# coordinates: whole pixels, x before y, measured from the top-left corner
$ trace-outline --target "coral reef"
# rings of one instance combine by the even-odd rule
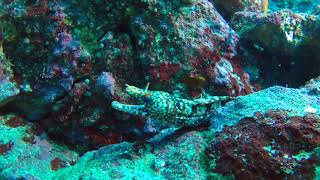
[[[320,110],[319,50],[320,10],[320,0],[125,0],[121,1],[105,0],[53,0],[1,0],[0,5],[0,179],[246,179],[258,179],[262,176],[271,177],[273,173],[279,179],[307,179],[320,177],[318,117]],[[136,88],[147,85],[146,89]]]

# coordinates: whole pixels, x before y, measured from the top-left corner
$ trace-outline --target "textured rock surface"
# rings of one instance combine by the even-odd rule
[[[228,20],[230,20],[233,14],[239,11],[245,11],[262,12],[263,0],[223,0],[225,1],[217,0],[213,0],[214,5],[215,5],[221,14]]]
[[[164,179],[205,179],[206,175],[205,167],[204,150],[206,143],[201,133],[197,132],[189,132],[173,140],[168,141],[155,146],[137,146],[131,143],[124,142],[119,144],[106,146],[94,151],[87,152],[81,156],[77,153],[68,149],[64,146],[58,145],[48,139],[46,133],[37,126],[26,122],[22,117],[12,115],[0,116],[0,167],[1,171],[0,178],[3,179],[67,179],[83,178],[88,179],[122,178],[126,179],[130,178],[143,179],[149,178]]]
[[[204,152],[207,140],[214,141],[213,135],[219,131],[226,125],[234,125],[235,129],[241,126],[240,119],[266,113],[269,109],[286,110],[289,115],[285,120],[303,127],[293,116],[303,117],[306,113],[319,114],[319,78],[315,78],[319,73],[319,0],[273,0],[268,7],[262,8],[262,0],[226,0],[220,1],[198,0],[126,0],[122,1],[104,0],[72,0],[68,1],[56,0],[2,0],[0,4],[0,179],[138,179],[216,179],[223,178],[232,179],[233,175],[224,176],[214,171],[210,171]],[[211,96],[240,96],[275,84],[299,87],[312,78],[302,89],[293,89],[276,86],[247,96],[239,97],[220,108],[197,108],[186,106],[187,111],[194,115],[197,110],[203,116],[197,116],[197,121],[188,118],[178,124],[189,124],[197,126],[180,128],[172,137],[152,146],[144,143],[153,134],[145,132],[144,125],[154,121],[117,111],[110,106],[112,100],[128,104],[142,100],[128,96],[123,90],[126,83],[141,88],[148,86],[151,91],[164,91],[185,100],[203,105],[199,99]],[[209,127],[198,126],[193,122],[207,122],[209,116],[213,116],[211,130],[196,133]],[[294,158],[299,152],[290,153],[301,147],[291,147],[284,150],[266,146],[270,154],[275,149],[287,152]],[[247,123],[251,127],[261,127],[255,119]],[[175,112],[167,120],[170,128],[170,121],[184,116],[177,117]],[[305,158],[298,162],[291,158],[289,162],[298,163],[311,162]],[[229,166],[218,172],[229,174]],[[270,164],[270,158],[256,162]],[[284,156],[278,158],[275,164],[284,161]],[[309,156],[307,151],[301,153],[301,157]],[[284,166],[291,173],[293,166]],[[287,128],[279,119],[278,125]],[[320,168],[315,168],[319,178]],[[161,130],[161,123],[154,125]],[[297,171],[302,173],[301,168],[297,166]],[[286,7],[293,11],[281,10]],[[309,14],[298,14],[304,12]]]
[[[132,179],[130,178],[139,179],[205,179],[206,176],[202,158],[204,154],[205,141],[199,133],[195,132],[189,132],[173,141],[164,143],[157,147],[149,147],[143,148],[136,152],[135,153],[131,143],[123,143],[102,148],[96,151],[85,153],[77,162],[77,164],[70,168],[64,169],[58,174],[57,178],[63,179],[68,178],[72,179],[77,178],[93,178]]]
[[[294,12],[309,13],[313,13],[318,11],[320,2],[319,0],[273,0],[270,8],[274,10],[285,9],[290,9],[294,11]]]
[[[13,97],[14,97],[20,93],[20,90],[17,84],[13,80],[13,73],[10,62],[7,58],[6,60],[5,54],[3,53],[2,44],[2,33],[0,30],[0,107],[3,106],[13,99]]]
[[[3,106],[13,99],[13,97],[14,97],[19,94],[20,90],[18,88],[16,83],[12,82],[7,79],[4,79],[0,81],[0,106]]]
[[[291,87],[297,87],[303,85],[306,81],[319,75],[318,71],[320,62],[319,45],[318,41],[319,39],[320,21],[318,16],[294,13],[288,10],[282,10],[267,15],[259,13],[249,12],[239,12],[234,15],[232,22],[233,26],[240,35],[241,53],[246,61],[245,69],[250,75],[253,82],[257,81],[264,87],[268,87],[274,85],[288,85]]]
[[[248,83],[244,77],[243,72],[237,72],[233,63],[240,63],[238,62],[231,62],[232,58],[236,55],[236,47],[238,39],[237,34],[233,31],[222,17],[212,5],[211,3],[205,0],[200,0],[193,4],[180,4],[176,2],[147,1],[148,10],[133,17],[131,23],[129,24],[131,32],[135,39],[139,58],[142,64],[147,77],[146,81],[151,81],[153,85],[159,82],[160,87],[165,87],[171,89],[182,80],[183,76],[190,74],[200,75],[205,77],[208,81],[209,90],[215,90],[215,84],[236,91],[229,94],[249,93],[245,87]],[[217,63],[223,59],[228,62],[232,69],[222,76],[229,81],[220,81],[220,84],[216,82],[220,80],[216,70]]]
[[[320,113],[319,96],[317,95],[309,95],[309,90],[304,88],[300,89],[284,88],[286,87],[275,86],[246,96],[242,96],[238,97],[233,101],[229,102],[223,107],[216,109],[215,116],[211,119],[212,123],[212,130],[216,131],[221,129],[224,125],[233,125],[239,122],[240,119],[247,117],[251,117],[257,112],[265,113],[269,110],[281,110],[288,111],[290,116],[303,116],[307,113],[309,108],[314,109],[316,113]]]
[[[1,46],[3,40],[4,53],[10,60],[7,64],[13,64],[13,72],[9,79],[1,80],[1,89],[0,102],[7,102],[7,98],[17,94],[18,90],[13,91],[13,80],[21,87],[22,93],[4,109],[24,114],[30,121],[39,121],[49,133],[50,136],[67,140],[72,144],[80,142],[94,147],[118,142],[121,137],[120,133],[111,131],[110,126],[115,124],[109,107],[110,101],[121,92],[116,85],[125,83],[134,78],[133,56],[132,42],[128,34],[118,32],[121,21],[127,19],[130,14],[123,13],[130,7],[130,2],[122,4],[118,2],[111,3],[104,7],[104,3],[96,1],[87,2],[81,1],[59,2],[61,1],[33,1],[9,1],[1,2],[1,26],[5,25],[1,34]],[[105,70],[109,72],[115,82],[105,82],[109,79],[98,78]],[[102,121],[108,123],[98,125]]]
[[[285,112],[274,112],[270,111],[265,114],[257,114],[257,118],[244,118],[237,125],[230,127],[226,127],[222,132],[217,134],[216,138],[211,142],[206,150],[206,154],[212,159],[211,164],[215,171],[224,174],[233,174],[236,179],[297,179],[313,179],[315,170],[314,167],[320,163],[318,155],[319,150],[314,150],[319,146],[320,140],[320,122],[318,117],[310,115],[305,117],[293,117],[289,118]]]
[[[129,116],[115,112],[110,107],[111,100],[131,101],[129,97],[122,93],[123,85],[127,83],[141,87],[150,82],[150,89],[171,91],[178,90],[188,99],[188,92],[183,83],[183,78],[191,76],[204,78],[207,84],[199,90],[205,90],[212,95],[236,95],[249,93],[253,90],[249,82],[249,76],[243,71],[239,61],[235,59],[238,36],[208,0],[193,1],[175,1],[171,2],[155,1],[125,1],[121,2],[101,1],[70,1],[66,2],[41,0],[42,1],[30,1],[20,0],[1,2],[1,23],[5,25],[3,29],[3,43],[4,51],[13,66],[14,80],[22,88],[22,93],[6,107],[6,110],[20,113],[24,115],[31,121],[40,122],[52,138],[68,140],[72,144],[80,143],[95,147],[118,142],[123,139],[130,138],[134,135],[140,136],[144,121],[135,127],[136,122],[128,121]],[[106,79],[101,77],[103,72],[108,72],[113,79],[112,89],[108,90]],[[6,91],[3,95],[13,96],[10,91]]]
[[[313,167],[303,169],[308,165],[315,163],[318,151],[312,151],[317,145],[319,137],[319,123],[318,119],[310,115],[306,118],[291,116],[296,115],[302,116],[307,113],[318,113],[320,108],[318,107],[319,95],[314,93],[318,86],[316,78],[301,89],[294,89],[275,87],[249,95],[240,97],[223,107],[218,109],[218,113],[224,114],[224,118],[220,116],[220,125],[230,123],[231,127],[227,127],[214,138],[199,132],[189,132],[152,146],[139,146],[124,142],[116,145],[106,146],[95,151],[90,151],[80,156],[76,153],[55,144],[47,139],[46,133],[35,127],[30,127],[23,118],[16,116],[1,117],[0,135],[3,136],[0,146],[0,164],[5,169],[1,175],[4,178],[40,178],[47,177],[69,179],[80,178],[131,178],[144,179],[148,178],[169,179],[201,179],[212,178],[231,179],[244,176],[249,177],[259,175],[252,172],[254,171],[267,176],[274,172],[280,176],[296,177],[296,172],[301,172],[301,177],[308,178],[313,176]],[[207,146],[208,157],[212,160],[207,164],[204,150]],[[239,166],[233,167],[230,162],[230,158],[234,162],[239,162]],[[7,168],[8,162],[20,162]],[[248,160],[252,158],[257,161],[244,161],[240,153]],[[261,164],[268,165],[268,171],[261,168]],[[221,158],[219,152],[230,152]],[[237,167],[247,168],[246,174]],[[280,112],[267,111],[272,109],[279,110],[285,110]],[[251,117],[241,121],[237,124],[242,117]],[[232,148],[240,148],[235,153]],[[212,141],[208,147],[206,141]],[[22,161],[13,161],[13,159],[22,159]],[[251,165],[260,165],[255,168]],[[253,150],[261,153],[255,154]],[[282,171],[276,172],[275,168]],[[18,152],[30,152],[27,154]],[[255,158],[262,155],[263,158]],[[250,162],[250,165],[242,162]],[[31,170],[29,164],[33,165]]]
[[[25,119],[18,116],[10,115],[5,116],[1,116],[0,119],[0,166],[1,171],[0,176],[1,179],[44,179],[50,179],[55,175],[55,171],[64,167],[71,166],[76,160],[78,156],[76,152],[69,150],[63,146],[53,144],[52,141],[48,141],[46,134],[44,133],[34,125],[25,122]]]

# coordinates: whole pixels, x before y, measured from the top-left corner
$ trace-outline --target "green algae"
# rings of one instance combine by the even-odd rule
[[[302,151],[292,157],[299,161],[303,160],[304,159],[309,159],[311,157],[312,153],[311,152],[307,152],[303,150],[304,151]]]
[[[9,115],[7,116],[2,116],[0,120],[0,138],[2,144],[10,142],[14,144],[8,152],[0,156],[0,169],[2,169],[0,178],[5,179],[9,177],[18,178],[24,177],[47,180],[52,179],[126,179],[156,179],[160,180],[165,179],[206,179],[207,175],[207,170],[206,158],[204,154],[205,144],[202,133],[196,132],[191,132],[181,136],[176,139],[165,142],[159,146],[152,146],[148,145],[144,148],[139,148],[139,150],[134,150],[132,143],[125,142],[118,144],[107,146],[95,151],[90,151],[81,156],[65,147],[46,140],[45,134],[36,137],[36,144],[30,144],[22,140],[31,124],[14,128],[6,126],[5,122],[11,118],[15,117],[15,115]],[[58,157],[66,161],[66,167],[56,171],[52,170],[51,160]],[[77,161],[74,165],[68,162]]]
[[[316,176],[315,174],[314,180],[316,180],[320,179],[320,166],[317,166],[315,172]]]
[[[11,118],[15,118],[15,115],[0,116],[0,143],[5,144],[9,142],[13,142],[13,146],[4,154],[0,156],[0,168],[1,170],[0,179],[3,178],[3,179],[12,178],[34,177],[46,180],[52,179],[56,175],[56,171],[52,171],[50,161],[57,157],[64,159],[68,159],[71,161],[70,157],[78,157],[77,153],[69,150],[65,147],[60,145],[56,145],[52,142],[48,142],[45,137],[36,137],[35,144],[33,144],[23,141],[31,124],[24,126],[20,126],[15,128],[9,127],[4,123]]]
[[[175,140],[171,142],[167,142],[158,147],[154,147],[147,145],[147,147],[136,152],[133,152],[131,143],[123,143],[109,146],[104,148],[104,150],[100,150],[89,152],[83,155],[73,167],[62,169],[55,178],[60,179],[77,179],[81,177],[85,179],[135,179],[139,180],[146,179],[197,179],[205,179],[206,175],[205,166],[203,162],[205,144],[202,140],[200,133],[193,132],[188,134],[190,136],[180,137],[179,143]]]

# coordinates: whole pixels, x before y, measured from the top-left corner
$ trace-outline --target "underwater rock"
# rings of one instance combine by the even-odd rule
[[[211,119],[211,131],[219,131],[226,125],[234,125],[238,123],[240,119],[247,117],[253,117],[256,112],[260,112],[263,114],[270,110],[281,110],[288,111],[289,116],[305,116],[308,112],[305,110],[312,108],[316,114],[320,114],[320,109],[319,96],[315,95],[309,95],[311,94],[309,90],[304,88],[298,89],[288,88],[277,86],[272,87],[249,95],[237,97],[235,100],[229,102],[224,106],[216,109],[212,118]]]
[[[99,179],[112,178],[133,179],[177,179],[206,179],[203,163],[204,163],[203,154],[206,142],[199,132],[189,132],[171,141],[163,142],[160,146],[150,147],[140,147],[140,149],[134,150],[131,143],[126,143],[126,142],[115,145],[109,145],[98,150],[85,153],[82,157],[80,157],[75,165],[69,168],[62,169],[55,177],[59,179],[64,179],[70,177],[77,179],[81,177],[90,179],[94,178]]]
[[[0,107],[5,105],[6,104],[10,101],[14,99],[12,98],[19,94],[20,90],[18,89],[17,84],[6,79],[2,80],[0,80]]]
[[[320,94],[320,75],[319,77],[311,79],[311,80],[307,82],[305,86],[303,88],[307,90],[310,95],[315,95],[319,96]]]
[[[13,75],[13,71],[12,71],[10,62],[6,59],[4,54],[3,53],[1,36],[2,36],[0,31],[0,107],[3,106],[13,99],[13,97],[14,97],[20,93],[20,90],[17,84],[13,80],[12,82]]]
[[[99,159],[103,159],[106,161],[110,161],[115,160],[119,158],[121,158],[122,155],[132,153],[133,149],[133,145],[132,143],[124,142],[123,143],[119,143],[114,145],[111,145],[102,147],[95,151],[93,151],[87,154],[91,154],[92,152],[92,160]]]
[[[1,18],[1,25],[4,24],[3,35],[4,52],[8,54],[13,65],[14,74],[13,78],[21,88],[22,93],[4,109],[25,115],[30,121],[39,122],[48,131],[49,135],[58,139],[65,139],[67,143],[75,144],[79,142],[86,145],[90,144],[94,147],[118,142],[120,136],[107,130],[105,134],[100,132],[111,126],[114,120],[111,116],[109,105],[114,93],[114,87],[110,87],[108,98],[103,95],[107,91],[97,92],[95,88],[97,77],[101,72],[109,69],[117,74],[117,83],[125,82],[130,77],[129,70],[135,71],[130,60],[132,53],[130,38],[126,35],[114,34],[115,38],[105,40],[98,38],[109,37],[109,33],[104,36],[105,32],[93,27],[98,19],[93,18],[97,9],[86,17],[83,13],[76,12],[70,7],[74,2],[63,3],[59,1],[48,1],[44,0],[35,2],[5,2],[1,10],[5,12]],[[0,96],[6,98],[11,92],[8,83],[2,83],[3,87]],[[93,8],[97,2],[81,3],[80,8]],[[90,31],[79,23],[88,25],[88,21],[93,19]],[[102,121],[107,121],[106,125],[96,125]],[[9,13],[13,10],[16,11],[20,10],[24,13]],[[109,19],[115,15],[108,14]],[[129,65],[125,67],[126,59]],[[101,7],[98,11],[105,11]],[[115,23],[111,26],[118,27]],[[113,3],[108,5],[110,9]],[[124,11],[127,7],[121,7]],[[114,4],[121,5],[116,2]]]
[[[169,179],[217,179],[220,175],[208,170],[213,164],[208,165],[204,150],[209,140],[214,142],[212,135],[228,124],[238,128],[240,119],[248,117],[257,117],[248,125],[258,127],[256,120],[271,109],[288,111],[288,116],[284,119],[305,128],[297,119],[306,122],[302,117],[308,114],[320,114],[319,95],[319,59],[319,0],[298,0],[270,1],[270,6],[261,7],[268,0],[213,0],[127,0],[123,1],[105,0],[74,0],[70,1],[56,0],[2,0],[0,4],[0,108],[1,114],[13,113],[17,115],[0,115],[0,179]],[[257,90],[277,84],[299,87],[312,78],[306,85],[298,90],[276,86],[247,96],[241,96],[227,103],[214,96],[237,97]],[[125,84],[142,87],[148,84],[152,90],[136,98],[125,92]],[[139,112],[149,115],[150,119],[125,112],[126,107],[140,107]],[[271,154],[275,148],[288,152],[301,147],[280,148],[271,146]],[[301,162],[307,161],[309,151],[301,154]],[[120,112],[112,108],[112,102],[120,107]],[[213,124],[208,131],[202,131],[208,129],[208,120]],[[277,123],[287,127],[280,119]],[[285,7],[293,9],[277,11]],[[289,155],[295,159],[296,152]],[[161,96],[153,96],[157,91]],[[158,143],[150,143],[150,138]],[[304,11],[309,14],[297,14]],[[233,15],[232,23],[228,22]],[[69,150],[66,146],[77,151]]]
[[[162,89],[174,89],[177,83],[181,82],[184,76],[190,74],[194,74],[204,76],[208,82],[208,88],[213,91],[219,89],[215,87],[216,74],[215,69],[216,64],[223,58],[229,62],[237,54],[236,47],[238,40],[237,34],[233,31],[211,3],[206,0],[200,0],[193,4],[185,5],[173,2],[169,2],[164,5],[161,1],[148,1],[148,10],[134,16],[129,26],[135,41],[137,52],[139,59],[142,63],[143,69],[146,74],[146,81],[152,82],[150,85],[159,84]],[[235,71],[226,74],[227,78],[235,75],[234,81],[237,87],[241,87],[241,84],[248,84],[245,80],[241,78],[242,76]],[[222,84],[225,88],[234,90],[236,88],[231,84]],[[244,93],[245,88],[239,88],[241,92],[235,91],[234,95]],[[233,66],[240,62],[230,62]]]
[[[166,179],[172,179],[176,178],[183,179],[205,179],[207,175],[203,174],[203,167],[201,164],[203,161],[202,156],[204,152],[204,148],[206,144],[204,139],[199,132],[188,132],[183,135],[175,140],[166,144],[163,148],[158,148],[155,152],[156,156],[157,156],[153,163],[152,168]]]
[[[214,5],[223,16],[225,18],[228,20],[230,20],[232,16],[235,12],[242,11],[262,12],[263,2],[266,1],[268,0],[222,0],[224,1],[218,0],[213,0],[213,3]]]
[[[232,22],[232,26],[239,34],[240,38],[241,54],[245,62],[244,67],[251,76],[259,76],[257,81],[263,88],[278,85],[296,87],[303,85],[306,81],[319,75],[320,62],[319,45],[320,35],[319,37],[320,25],[320,20],[318,16],[294,13],[289,10],[283,10],[267,14],[251,12],[237,12],[233,17]]]
[[[95,88],[98,92],[99,93],[103,94],[105,97],[109,98],[113,96],[114,96],[115,83],[115,79],[113,77],[111,73],[107,72],[102,72],[98,77],[96,81],[96,88]]]
[[[14,67],[15,75],[15,80],[23,87],[30,87],[13,104],[13,108],[25,113],[30,120],[36,121],[44,117],[50,110],[53,103],[67,94],[71,89],[74,82],[86,75],[92,70],[91,66],[92,62],[86,51],[81,45],[79,41],[71,32],[71,27],[67,22],[67,16],[63,7],[57,2],[42,1],[34,5],[27,3],[32,5],[26,7],[22,6],[27,13],[22,16],[10,15],[3,17],[3,20],[8,26],[4,28],[4,50],[12,60],[11,61]],[[9,3],[10,6],[19,6],[15,3]],[[11,38],[7,35],[11,33]]]
[[[283,10],[275,12],[266,15],[261,13],[251,12],[236,12],[231,23],[242,39],[249,41],[249,40],[253,41],[263,48],[267,48],[275,52],[287,50],[289,52],[293,50],[288,48],[293,48],[301,45],[306,40],[316,36],[317,28],[319,28],[319,19],[317,16],[304,14],[298,14],[293,12],[289,10]]]
[[[122,123],[111,116],[110,100],[109,97],[105,97],[105,94],[96,92],[96,84],[95,79],[87,79],[83,81],[75,83],[68,94],[54,103],[51,108],[47,116],[40,121],[41,125],[45,128],[51,138],[76,146],[77,144],[81,143],[84,149],[91,148],[95,148],[109,144],[117,143],[121,141],[121,124],[123,126],[127,123]],[[110,96],[109,91],[107,96]]]
[[[273,10],[285,9],[289,9],[295,12],[301,13],[305,13],[310,14],[315,12],[319,7],[320,1],[318,0],[272,0],[272,5],[270,8]]]
[[[311,115],[303,117],[290,117],[284,112],[270,111],[263,115],[259,113],[256,118],[251,117],[242,119],[238,124],[230,127],[226,127],[223,131],[217,134],[215,139],[210,142],[206,150],[207,156],[211,159],[211,163],[214,168],[213,171],[223,174],[233,174],[236,179],[313,179],[315,169],[315,165],[319,165],[320,161],[317,155],[317,148],[320,143],[320,124],[319,117]]]
[[[25,118],[18,117],[15,115],[6,115],[4,116],[0,116],[0,167],[1,171],[0,175],[0,179],[43,179],[45,178],[50,179],[54,177],[56,168],[63,167],[59,165],[54,167],[57,158],[65,163],[66,167],[71,166],[76,160],[79,155],[75,152],[70,150],[65,147],[52,143],[48,138],[45,133],[38,130],[37,129],[35,124],[27,123]],[[15,119],[20,119],[17,125],[14,125],[12,121],[18,121]],[[5,154],[2,150],[6,150]]]
[[[139,63],[134,59],[135,53],[135,48],[131,38],[128,34],[124,33],[117,33],[112,31],[108,31],[100,40],[101,47],[97,48],[98,52],[97,55],[100,60],[101,58],[101,64],[99,61],[95,67],[94,65],[96,71],[104,71],[107,69],[113,76],[116,80],[116,84],[121,87],[126,83],[131,82],[139,82],[139,78],[143,77],[141,71],[136,71],[136,69],[140,69]],[[117,94],[120,96],[122,95]]]

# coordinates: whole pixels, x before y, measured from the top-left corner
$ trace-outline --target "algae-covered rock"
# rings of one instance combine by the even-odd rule
[[[320,1],[318,0],[273,0],[271,4],[273,6],[269,7],[274,10],[285,9],[290,9],[294,11],[295,12],[303,13],[307,13],[309,14],[315,12],[319,7]]]
[[[320,164],[320,158],[316,148],[320,146],[320,133],[319,128],[320,126],[319,117],[311,115],[303,117],[288,117],[285,112],[278,112],[270,111],[265,114],[259,114],[256,118],[248,117],[241,120],[238,124],[231,127],[227,127],[212,140],[206,150],[207,155],[211,159],[210,163],[215,165],[212,171],[224,174],[233,174],[236,179],[259,179],[262,177],[266,179],[313,179],[315,174],[315,166]]]
[[[5,116],[0,116],[0,167],[1,171],[0,175],[0,179],[52,179],[55,175],[57,170],[71,165],[76,161],[78,154],[63,146],[58,145],[49,140],[45,133],[40,130],[37,125],[29,123],[22,117],[14,115],[7,115]]]
[[[298,87],[304,84],[306,81],[319,75],[320,62],[319,43],[320,20],[318,16],[303,14],[298,14],[288,10],[283,10],[267,14],[251,12],[241,12],[235,13],[232,22],[232,27],[239,33],[240,39],[241,53],[245,61],[245,68],[255,82],[259,82],[264,87],[268,87],[274,85],[280,85],[294,87]]]
[[[237,54],[236,47],[238,40],[238,36],[222,17],[211,3],[206,0],[200,0],[193,4],[189,5],[185,5],[174,2],[165,3],[161,1],[147,1],[148,10],[142,12],[133,17],[129,25],[131,33],[135,40],[135,45],[137,46],[138,56],[142,64],[144,72],[146,73],[146,81],[151,81],[151,85],[157,84],[159,88],[175,89],[177,83],[181,82],[184,76],[189,75],[200,75],[205,77],[208,82],[208,89],[215,91],[220,90],[216,86],[226,87],[228,94],[241,94],[248,93],[245,87],[248,83],[244,77],[243,72],[235,70],[227,73],[223,78],[229,79],[228,83],[217,84],[218,79],[215,67],[221,59],[225,59],[235,69],[239,62],[230,60]]]
[[[89,179],[151,179],[206,179],[203,155],[204,155],[205,141],[199,132],[189,132],[176,139],[176,140],[165,142],[159,146],[142,148],[141,150],[134,151],[132,144],[126,142],[115,145],[111,145],[102,148],[96,151],[88,152],[81,157],[73,167],[63,169],[57,174],[56,178],[61,179],[76,179],[80,178]]]
[[[1,41],[2,32],[0,32],[0,107],[4,105],[10,101],[13,100],[13,96],[14,97],[20,93],[20,90],[17,84],[12,80],[13,76],[13,72],[11,68],[11,65],[9,60],[5,58],[2,47],[2,39]]]
[[[319,81],[319,29],[319,0],[219,0],[127,0],[123,1],[105,0],[53,0],[2,0],[0,6],[0,179],[229,179],[249,177],[234,169],[241,166],[249,174],[256,170],[260,171],[271,170],[261,175],[278,174],[278,169],[287,174],[299,172],[304,179],[312,176],[303,176],[317,164],[308,160],[311,150],[318,145],[317,118],[309,119],[304,118],[305,114],[317,116],[320,110],[319,103],[320,86]],[[142,88],[147,84],[150,90],[168,92],[172,101],[159,113],[161,102],[157,95],[153,100],[160,102],[150,106],[150,96],[144,88],[140,97],[131,97],[124,93],[125,83]],[[143,112],[150,119],[117,111],[110,106],[112,101],[122,102],[124,107],[152,107]],[[218,107],[212,106],[208,97],[228,95],[236,97]],[[160,138],[173,135],[157,143],[149,144],[154,131],[163,127],[169,127]],[[295,141],[289,142],[286,136],[271,136],[273,131],[283,135],[292,130]],[[264,115],[271,110],[279,110],[288,114],[284,117]],[[285,87],[299,87],[312,78],[305,87],[294,89]],[[253,145],[257,141],[265,143],[263,147]],[[252,92],[274,85],[280,85],[257,92]],[[249,164],[242,163],[248,160],[257,160]],[[239,138],[242,133],[247,135],[244,140]],[[215,163],[211,163],[213,158],[220,158]],[[135,101],[142,106],[132,106]],[[227,125],[232,126],[219,133]],[[250,121],[240,120],[249,117]],[[206,123],[197,123],[210,121],[212,125]],[[260,135],[269,139],[255,137]],[[203,153],[206,148],[208,157]],[[233,138],[229,142],[226,137]],[[226,152],[224,157],[218,156]],[[232,160],[237,160],[235,165]]]
[[[19,94],[20,90],[17,88],[17,84],[13,82],[11,82],[7,80],[4,80],[0,81],[0,107],[4,105],[10,101],[14,97],[18,94]]]
[[[272,87],[249,95],[237,97],[234,101],[229,102],[223,107],[217,109],[212,119],[212,130],[217,131],[221,130],[223,126],[228,125],[233,125],[238,123],[240,119],[247,117],[253,117],[256,112],[265,113],[270,110],[281,110],[288,111],[289,116],[304,116],[310,112],[310,109],[312,109],[314,113],[319,114],[320,112],[319,95],[310,95],[309,90],[304,88],[300,89],[287,88],[278,86]]]
[[[299,89],[295,89],[276,86],[248,95],[238,97],[233,101],[229,102],[223,107],[217,109],[211,121],[212,123],[211,132],[216,133],[216,135],[208,146],[206,152],[210,161],[210,171],[220,174],[233,176],[237,179],[255,179],[260,177],[273,178],[299,178],[312,179],[315,175],[315,167],[320,164],[318,150],[320,137],[319,126],[319,118],[320,112],[318,87],[319,83],[318,79],[313,79],[305,86]]]
[[[223,16],[228,20],[230,20],[233,14],[239,11],[243,11],[262,12],[263,10],[263,4],[264,0],[223,0],[225,1],[217,0],[213,0],[214,5]]]
[[[319,28],[319,19],[317,16],[304,14],[298,14],[293,12],[289,10],[284,10],[266,14],[251,12],[239,12],[235,14],[232,21],[232,25],[239,34],[241,38],[251,39],[256,41],[256,43],[263,48],[268,48],[275,51],[292,51],[292,48],[299,46],[307,39],[311,38],[317,35],[317,28]]]

